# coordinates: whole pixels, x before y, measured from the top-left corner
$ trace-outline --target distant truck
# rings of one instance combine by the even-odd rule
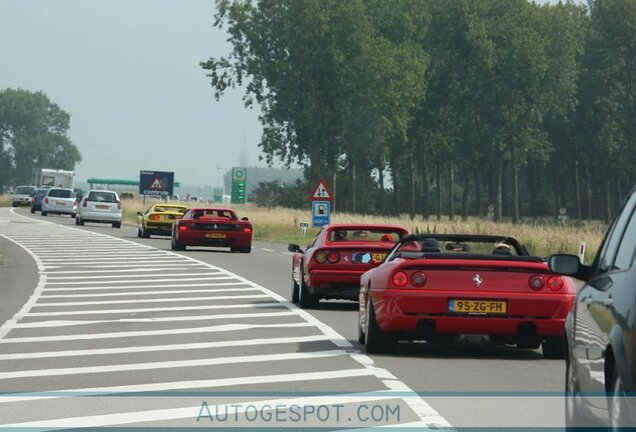
[[[38,183],[38,187],[60,187],[70,189],[74,189],[74,172],[72,171],[51,169],[42,168],[40,173],[40,177]]]

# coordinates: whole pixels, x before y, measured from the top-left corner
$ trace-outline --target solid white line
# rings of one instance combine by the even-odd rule
[[[200,267],[204,264],[196,263],[198,264],[185,262],[180,264],[174,263],[159,263],[147,264],[141,263],[131,264],[131,267],[158,267],[175,268],[175,266],[181,266],[180,269],[186,266],[193,267]],[[126,267],[126,265],[118,264],[72,264],[65,267],[95,268],[103,269],[108,268],[119,268]],[[58,266],[54,268],[60,268],[59,264]]]
[[[72,280],[83,279],[81,280],[106,279],[129,278],[137,275],[132,275],[128,274],[122,275],[108,275],[86,276],[50,276],[50,273],[48,273],[47,280]],[[202,271],[200,272],[176,273],[171,273],[167,275],[171,277],[182,276],[214,276],[225,275],[220,272],[210,272]],[[137,276],[143,277],[148,275],[139,275]]]
[[[202,408],[202,404],[191,406],[119,413],[66,418],[51,420],[30,421],[23,423],[8,424],[1,427],[18,429],[37,428],[41,431],[63,428],[103,427],[108,426],[127,425],[135,423],[146,423],[185,419],[196,419]],[[324,396],[293,397],[250,401],[241,401],[230,413],[244,413],[248,408],[260,412],[269,410],[273,407],[308,406],[314,407],[325,406],[343,406],[347,404],[360,404],[366,402],[400,399],[384,390],[364,393],[353,393]],[[388,428],[418,427],[422,430],[427,430],[425,423],[419,422],[389,425]],[[252,424],[246,424],[247,421],[232,423],[232,429],[253,429]],[[304,427],[314,429],[304,423],[293,429],[300,430]],[[321,424],[321,426],[330,426],[337,429],[340,425],[330,423],[327,425]],[[208,423],[211,429],[219,424]],[[369,428],[355,429],[369,431]],[[178,426],[172,428],[178,431]],[[375,430],[375,426],[370,430]]]
[[[109,263],[116,261],[138,261],[157,260],[181,262],[185,260],[179,259],[172,256],[164,255],[158,256],[131,254],[129,259],[127,254],[122,254],[112,257],[94,257],[90,254],[86,254],[81,257],[75,258],[42,258],[42,262],[47,262],[52,264],[56,264],[59,262],[63,262],[76,263],[82,261],[93,261]]]
[[[42,295],[40,299],[63,298],[84,298],[113,297],[145,295],[181,294],[188,293],[208,293],[229,292],[240,291],[238,292],[251,291],[261,291],[256,288],[250,287],[244,288],[236,288],[216,289],[212,290],[208,289],[184,290],[156,291],[132,291],[108,293],[86,294],[76,294],[54,295]]]
[[[117,286],[82,287],[58,288],[47,288],[43,291],[47,292],[56,291],[54,292],[63,291],[89,291],[112,290],[137,289],[144,288],[164,288],[185,287],[183,288],[192,287],[208,287],[227,286],[250,285],[244,282],[225,282],[221,283],[209,283],[195,284],[191,283],[185,284],[165,284],[145,285],[135,284],[137,285]]]
[[[310,323],[297,323],[271,324],[223,324],[215,326],[154,330],[104,333],[78,334],[51,336],[19,337],[1,339],[0,344],[27,343],[61,341],[94,340],[92,339],[111,339],[135,337],[160,336],[182,334],[216,333],[219,332],[231,332],[269,328],[287,328],[312,327]]]
[[[75,315],[87,315],[108,314],[129,313],[134,312],[138,313],[151,312],[178,311],[199,310],[226,309],[255,308],[259,308],[277,306],[283,306],[277,302],[271,302],[269,303],[251,303],[243,304],[221,305],[190,306],[182,307],[152,308],[119,309],[107,310],[68,311],[64,312],[30,312],[24,315],[28,317],[41,316],[52,316]]]
[[[281,361],[304,360],[342,356],[348,353],[343,350],[328,350],[329,351],[283,353],[275,354],[262,354],[256,355],[184,360],[179,360],[155,362],[134,363],[94,366],[45,369],[24,370],[8,372],[0,372],[0,380],[4,379],[27,378],[72,375],[147,370],[210,366]]]
[[[170,317],[117,319],[109,320],[53,320],[39,321],[24,323],[19,323],[14,326],[14,329],[22,328],[43,328],[52,327],[54,328],[63,327],[101,324],[110,323],[108,324],[125,323],[152,323],[171,322],[194,321],[202,321],[222,319],[234,319],[253,318],[270,317],[293,316],[297,315],[292,311],[282,311],[280,312],[253,313],[233,314],[199,315]]]
[[[372,371],[362,368],[331,371],[311,372],[256,376],[249,376],[203,380],[203,379],[183,381],[154,383],[103,387],[57,390],[57,391],[90,393],[95,395],[113,393],[162,391],[225,387],[229,386],[250,385],[291,382],[323,380],[373,376]],[[62,398],[63,396],[36,396],[18,396],[14,397],[8,396],[0,397],[0,403],[6,402],[29,401],[40,399],[49,399]]]
[[[288,252],[281,252],[281,254],[286,255],[294,255],[294,253]]]
[[[67,274],[67,273],[74,274],[78,274],[113,273],[119,273],[150,272],[159,272],[171,270],[170,268],[138,268],[133,267],[129,268],[120,269],[102,270],[73,270],[53,271],[49,271],[43,272],[48,275]],[[181,267],[175,265],[174,269],[180,269]],[[220,274],[223,272],[217,272]]]
[[[220,348],[256,346],[264,345],[291,344],[309,342],[326,341],[330,340],[324,335],[312,335],[306,336],[275,338],[264,338],[210,342],[141,346],[133,346],[113,348],[106,348],[74,350],[39,352],[28,352],[20,353],[0,354],[0,361],[9,360],[17,360],[43,358],[55,358],[88,356],[122,354],[127,355],[127,354],[170,351],[179,351]]]
[[[259,248],[263,251],[271,252],[275,252],[275,250],[266,248]]]
[[[202,301],[213,300],[248,299],[265,298],[269,298],[269,296],[265,294],[249,294],[247,295],[219,296],[191,297],[187,297],[147,299],[110,300],[96,301],[57,302],[39,302],[33,305],[35,307],[49,307],[53,306],[57,307],[70,306],[105,305],[122,304],[153,303]]]
[[[53,285],[76,285],[89,284],[93,285],[102,284],[109,284],[132,283],[136,282],[141,283],[166,282],[193,281],[216,280],[220,280],[235,279],[230,276],[204,276],[206,277],[192,278],[166,278],[162,277],[150,279],[141,279],[137,278],[126,280],[102,281],[83,281],[61,282],[48,282],[46,287]],[[129,275],[126,277],[130,277],[134,275]]]

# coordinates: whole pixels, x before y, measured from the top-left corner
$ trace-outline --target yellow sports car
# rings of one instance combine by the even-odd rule
[[[138,211],[138,237],[143,238],[148,238],[152,235],[164,235],[171,236],[172,225],[184,215],[188,209],[186,206],[173,204],[154,204],[144,213]]]

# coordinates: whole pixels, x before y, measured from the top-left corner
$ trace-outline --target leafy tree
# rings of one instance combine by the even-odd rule
[[[70,115],[54,103],[49,100],[47,96],[40,92],[31,92],[19,89],[6,89],[0,92],[0,189],[9,185],[23,183],[28,184],[32,183],[34,171],[43,167],[72,170],[81,159],[80,151],[72,143],[68,135],[70,124]]]

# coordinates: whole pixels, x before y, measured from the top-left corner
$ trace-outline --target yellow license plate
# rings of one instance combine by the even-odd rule
[[[383,261],[386,255],[385,253],[373,253],[372,256],[373,261],[378,262],[379,262]]]
[[[449,301],[449,312],[454,313],[483,314],[507,314],[507,301],[481,300],[451,299]]]
[[[226,238],[226,234],[218,233],[207,233],[206,236],[208,238]]]
[[[107,210],[109,207],[106,205],[96,205],[96,209],[105,210]]]

